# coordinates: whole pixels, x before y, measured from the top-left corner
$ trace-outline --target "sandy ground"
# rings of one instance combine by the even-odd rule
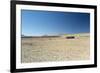
[[[40,62],[55,61],[64,61],[79,60],[85,60],[89,59],[90,53],[90,41],[89,36],[87,37],[79,37],[74,39],[58,38],[22,38],[22,44],[21,55],[21,59],[22,63],[27,63],[36,62]]]

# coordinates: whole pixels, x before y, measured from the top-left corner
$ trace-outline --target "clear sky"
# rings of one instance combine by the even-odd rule
[[[64,34],[69,34],[84,33],[89,33],[90,31],[90,14],[88,13],[84,13],[68,12],[48,11],[31,10],[21,10],[21,16],[22,34],[28,36],[38,36],[45,35]]]

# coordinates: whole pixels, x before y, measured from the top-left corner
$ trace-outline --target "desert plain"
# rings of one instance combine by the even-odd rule
[[[53,61],[51,62],[56,61],[72,61],[85,60],[89,60],[90,56],[90,37],[89,33],[81,34],[81,33],[79,34],[74,34],[63,36],[54,36],[56,37],[51,36],[37,37],[22,37],[21,40],[21,62],[24,63],[40,62],[49,62]],[[71,37],[69,36],[74,36],[74,38],[68,38],[66,37]]]

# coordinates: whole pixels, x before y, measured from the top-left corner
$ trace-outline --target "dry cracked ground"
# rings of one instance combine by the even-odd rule
[[[89,36],[87,37],[80,37],[72,39],[60,38],[59,37],[55,38],[22,38],[22,42],[21,55],[21,62],[24,63],[38,62],[42,62],[55,61],[64,61],[79,60],[88,60],[90,55],[90,40]]]

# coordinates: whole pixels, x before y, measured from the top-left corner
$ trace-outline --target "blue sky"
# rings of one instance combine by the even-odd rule
[[[88,13],[84,13],[68,12],[48,11],[31,10],[21,10],[21,16],[22,34],[28,36],[35,36],[48,35],[57,34],[55,35],[60,34],[69,34],[84,33],[89,33],[90,31],[90,14]]]

